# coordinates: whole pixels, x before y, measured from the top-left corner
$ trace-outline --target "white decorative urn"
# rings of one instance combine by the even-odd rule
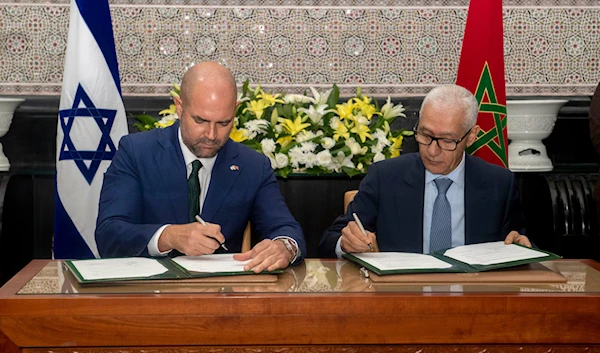
[[[507,103],[507,125],[508,137],[511,141],[508,147],[508,153],[509,169],[514,172],[537,171],[535,172],[550,171],[554,168],[547,154],[546,148],[542,141],[550,135],[554,127],[557,116],[560,109],[568,100],[509,100]]]
[[[0,97],[0,137],[4,136],[9,130],[13,117],[15,109],[24,101],[24,99],[14,98],[4,98]],[[8,158],[4,155],[3,151],[3,147],[0,142],[0,171],[9,171],[10,165]]]

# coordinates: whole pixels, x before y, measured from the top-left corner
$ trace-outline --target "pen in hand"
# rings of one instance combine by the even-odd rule
[[[225,245],[224,243],[220,243],[217,239],[213,238],[214,237],[206,236],[208,237],[215,240],[215,241],[219,242],[221,248],[222,248],[226,251],[228,251],[228,249]],[[198,215],[196,215],[195,218],[197,221],[203,225],[206,225],[206,222]]]
[[[373,247],[367,234],[361,222],[356,213],[354,213],[352,214],[354,219],[361,231],[367,238],[367,240],[369,240],[368,246],[369,246],[370,251],[374,251]]]

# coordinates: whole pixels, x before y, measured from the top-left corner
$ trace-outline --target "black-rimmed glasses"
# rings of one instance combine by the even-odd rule
[[[423,133],[418,131],[416,126],[413,130],[415,137],[416,141],[420,144],[428,146],[434,141],[436,141],[440,149],[448,151],[454,151],[457,147],[460,142],[471,132],[472,128],[471,128],[460,138],[455,140],[446,138],[436,137]]]

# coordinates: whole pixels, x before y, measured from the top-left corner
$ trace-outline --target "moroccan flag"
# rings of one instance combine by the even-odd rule
[[[457,84],[470,90],[475,96],[479,103],[478,124],[481,128],[477,140],[467,151],[487,161],[508,168],[506,114],[506,95],[504,69],[502,0],[471,0],[469,7],[457,78]]]
[[[120,81],[108,0],[71,0],[70,9],[70,20],[57,130],[56,195],[54,250],[54,258],[90,258],[99,257],[94,235],[98,210],[99,197],[104,174],[111,162],[121,137],[128,133],[125,111],[121,93]]]

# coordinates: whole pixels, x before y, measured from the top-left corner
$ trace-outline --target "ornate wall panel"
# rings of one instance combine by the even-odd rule
[[[467,12],[468,0],[216,0],[112,0],[111,9],[124,95],[163,95],[172,83],[179,81],[186,67],[203,60],[217,60],[230,67],[241,83],[246,79],[279,90],[302,92],[310,86],[328,86],[336,82],[345,93],[353,93],[358,85],[368,94],[397,96],[422,95],[435,85],[455,82]],[[508,95],[591,95],[600,79],[600,0],[504,0],[504,9],[506,78]],[[0,94],[22,95],[41,94],[60,95],[70,4],[65,0],[5,1],[0,3]]]

